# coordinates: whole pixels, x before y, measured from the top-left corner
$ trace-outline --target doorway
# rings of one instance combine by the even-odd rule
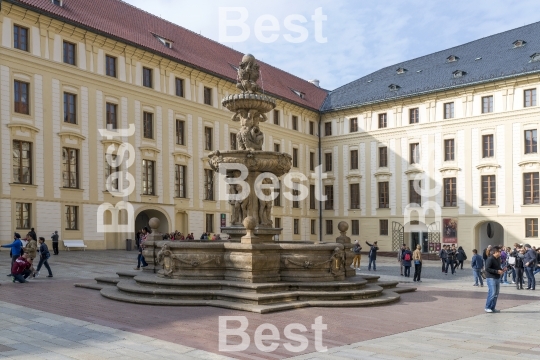
[[[419,246],[420,244],[422,253],[427,253],[429,250],[428,233],[426,232],[412,232],[411,235],[411,249],[413,252],[416,248],[418,244]]]

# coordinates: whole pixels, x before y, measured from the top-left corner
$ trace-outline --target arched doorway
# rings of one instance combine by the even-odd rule
[[[477,225],[475,229],[476,239],[475,243],[477,248],[479,252],[486,248],[489,245],[504,245],[504,230],[503,226],[499,223],[494,221],[486,221]]]
[[[169,227],[169,223],[168,219],[164,213],[158,210],[154,209],[147,209],[142,211],[136,216],[135,223],[135,233],[141,229],[146,226],[150,228],[148,223],[151,218],[158,218],[160,221],[160,225],[158,229],[159,233],[166,233],[170,232]]]

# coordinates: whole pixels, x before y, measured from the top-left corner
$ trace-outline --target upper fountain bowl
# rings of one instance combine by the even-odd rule
[[[256,110],[262,114],[267,113],[275,108],[276,106],[275,100],[272,98],[263,94],[253,93],[249,93],[245,92],[243,93],[230,95],[223,99],[222,102],[223,106],[227,108],[230,112],[236,113],[241,110]]]

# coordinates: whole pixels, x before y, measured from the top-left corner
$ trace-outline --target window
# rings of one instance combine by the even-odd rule
[[[359,220],[352,220],[351,223],[352,227],[351,234],[354,235],[359,235]]]
[[[185,122],[182,120],[176,120],[176,144],[179,145],[185,145],[185,138],[184,134],[185,126]]]
[[[379,208],[389,208],[389,183],[387,182],[379,182],[378,184],[379,204]]]
[[[310,152],[309,155],[309,161],[310,171],[314,171],[315,163],[315,154],[314,152]]]
[[[179,78],[176,78],[175,81],[175,86],[176,96],[180,97],[184,97],[184,80]]]
[[[350,153],[351,165],[350,165],[352,170],[358,169],[358,150],[351,150]]]
[[[279,181],[279,187],[273,189],[276,194],[276,198],[274,200],[274,206],[281,206],[281,181]]]
[[[492,113],[493,111],[493,96],[485,96],[487,97],[482,97],[482,113]]]
[[[204,190],[203,199],[206,200],[214,200],[214,174],[213,170],[208,169],[204,169]]]
[[[143,160],[143,168],[142,191],[143,195],[155,195],[154,186],[155,161]]]
[[[536,89],[530,89],[524,91],[524,107],[527,107],[536,106]]]
[[[456,183],[456,179],[455,177],[453,178],[445,178],[444,181],[444,206],[447,207],[456,207],[457,205],[457,196]]]
[[[325,171],[327,172],[331,172],[332,170],[332,153],[326,153],[325,156]]]
[[[205,86],[203,90],[204,104],[208,105],[212,105],[212,89]]]
[[[213,128],[209,127],[205,127],[205,150],[211,151],[213,148]]]
[[[206,214],[206,221],[205,228],[205,232],[209,234],[214,232],[214,215],[212,214]]]
[[[16,228],[19,229],[30,229],[31,227],[31,204],[29,203],[16,203]]]
[[[298,187],[298,183],[294,182],[296,183],[293,183],[293,188],[291,192],[293,197],[293,208],[300,208],[300,204],[299,200],[294,200],[297,199],[298,199],[299,193]]]
[[[387,162],[388,158],[387,153],[387,147],[379,147],[379,167],[387,167]]]
[[[14,25],[14,48],[25,51],[29,51],[28,36],[28,29],[17,25]]]
[[[537,131],[536,129],[534,130],[526,130],[525,133],[525,154],[537,153]]]
[[[315,134],[314,129],[314,125],[316,124],[312,121],[310,121],[309,124],[309,133],[310,135],[314,135]]]
[[[387,126],[387,114],[385,113],[378,115],[378,128],[386,128]]]
[[[294,130],[298,130],[298,117],[296,116],[292,116],[292,129]]]
[[[29,98],[29,84],[27,83],[15,80],[14,83],[14,111],[17,113],[30,115]]]
[[[66,123],[75,124],[77,123],[77,119],[76,102],[77,96],[73,94],[68,93],[64,93],[64,122]]]
[[[316,189],[315,185],[310,185],[309,192],[310,190],[310,209],[316,209],[316,198],[315,193]]]
[[[333,221],[331,220],[326,220],[326,234],[328,235],[332,235],[333,233]]]
[[[275,228],[281,228],[281,218],[276,218],[274,219],[275,221],[274,220],[275,225]]]
[[[481,181],[482,179],[482,206],[496,205],[496,188],[495,175],[488,175],[486,176],[482,176]]]
[[[293,148],[293,157],[292,155],[293,159],[293,167],[298,167],[298,150],[297,148]]]
[[[524,205],[536,204],[540,204],[540,194],[539,179],[539,175],[538,171],[533,173],[524,173],[523,178],[524,176],[524,187],[523,191],[524,197]]]
[[[316,235],[316,220],[313,220],[313,218],[310,222],[311,235]]]
[[[111,175],[115,174],[115,173],[120,171],[120,166],[113,166],[107,161],[107,157],[110,156],[110,160],[113,165],[117,165],[116,164],[117,155],[113,154],[108,155],[107,153],[105,156],[105,173],[106,189],[120,191],[119,186],[119,182],[118,177],[109,179]]]
[[[178,198],[185,198],[187,197],[186,188],[186,166],[180,165],[175,165],[175,197]]]
[[[54,0],[52,1],[54,5],[58,6],[62,6],[62,0]]]
[[[233,150],[237,150],[237,134],[233,133],[230,133],[230,149]]]
[[[144,112],[143,115],[143,134],[144,138],[151,139],[153,139],[153,115],[152,113]]]
[[[273,113],[273,121],[275,125],[280,125],[280,118],[279,114],[280,116],[279,110],[274,110]]]
[[[151,88],[153,87],[152,82],[152,76],[153,70],[145,67],[143,67],[143,86],[146,87]]]
[[[358,184],[350,184],[350,209],[360,209],[360,185]]]
[[[77,230],[78,228],[78,206],[65,206],[65,212],[66,230]]]
[[[380,219],[379,222],[379,227],[380,229],[379,234],[382,236],[388,236],[388,220],[384,219]]]
[[[280,144],[276,144],[275,142],[274,147],[274,151],[276,152],[280,152]]]
[[[112,77],[117,77],[116,70],[116,58],[108,55],[106,57],[106,75]]]
[[[63,148],[63,188],[79,188],[78,175],[78,150],[70,148]]]
[[[353,133],[358,131],[358,119],[356,118],[351,118],[350,121],[350,133]]]
[[[449,119],[454,118],[454,103],[452,102],[450,103],[445,103],[444,106],[444,119]]]
[[[494,137],[491,133],[491,135],[484,135],[482,136],[483,150],[483,158],[487,158],[495,156],[494,155]]]
[[[330,122],[326,122],[325,125],[325,136],[331,136],[332,134],[332,123]]]
[[[444,141],[445,153],[445,161],[454,161],[455,159],[455,152],[454,139],[448,139]]]
[[[334,208],[334,206],[333,185],[325,185],[324,189],[325,189],[326,200],[325,203],[325,210],[333,210]]]
[[[525,218],[526,232],[526,237],[529,238],[537,238],[538,236],[538,219],[536,218],[527,218],[526,220]]]
[[[32,157],[31,155],[32,145],[30,142],[26,142],[17,140],[13,140],[13,182],[21,184],[32,184]]]
[[[295,235],[299,235],[300,234],[299,227],[299,219],[293,219],[293,230]]]
[[[419,123],[419,108],[414,108],[409,110],[409,122],[410,124],[414,124]]]
[[[117,128],[117,105],[115,104],[110,103],[106,103],[106,128],[109,130],[116,130]]]
[[[410,145],[410,164],[419,164],[420,162],[420,148],[419,143],[413,143],[411,144]]]
[[[63,44],[63,62],[67,64],[74,65],[76,65],[76,45],[72,43],[64,41]]]
[[[415,186],[414,185],[416,181],[418,185],[418,188],[421,188],[421,182],[416,180],[409,180],[409,203],[412,204],[416,204],[421,205],[422,203],[421,198],[421,194],[420,194],[415,190]]]

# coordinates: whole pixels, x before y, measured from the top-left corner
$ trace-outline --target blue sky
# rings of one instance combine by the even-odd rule
[[[315,78],[321,80],[321,87],[331,90],[381,68],[493,34],[535,22],[540,20],[540,0],[523,0],[511,2],[507,0],[478,0],[430,1],[410,0],[406,1],[370,0],[293,0],[272,0],[268,1],[250,0],[188,0],[124,0],[129,3],[216,41],[220,40],[219,25],[220,8],[242,7],[247,10],[248,18],[244,23],[250,27],[251,35],[246,41],[223,43],[241,52],[250,52],[263,61],[307,80]],[[274,43],[261,43],[254,34],[256,20],[263,15],[271,15],[279,21],[280,31],[274,31],[279,37]],[[296,14],[304,16],[309,22],[303,24],[309,35],[305,42],[292,44],[284,39],[284,35],[291,32],[284,27],[285,17]],[[314,24],[311,17],[320,6],[327,19],[323,24],[322,35],[328,39],[326,43],[316,42]],[[239,30],[230,28],[227,35],[237,35]],[[230,13],[230,18],[239,17],[238,13]]]

